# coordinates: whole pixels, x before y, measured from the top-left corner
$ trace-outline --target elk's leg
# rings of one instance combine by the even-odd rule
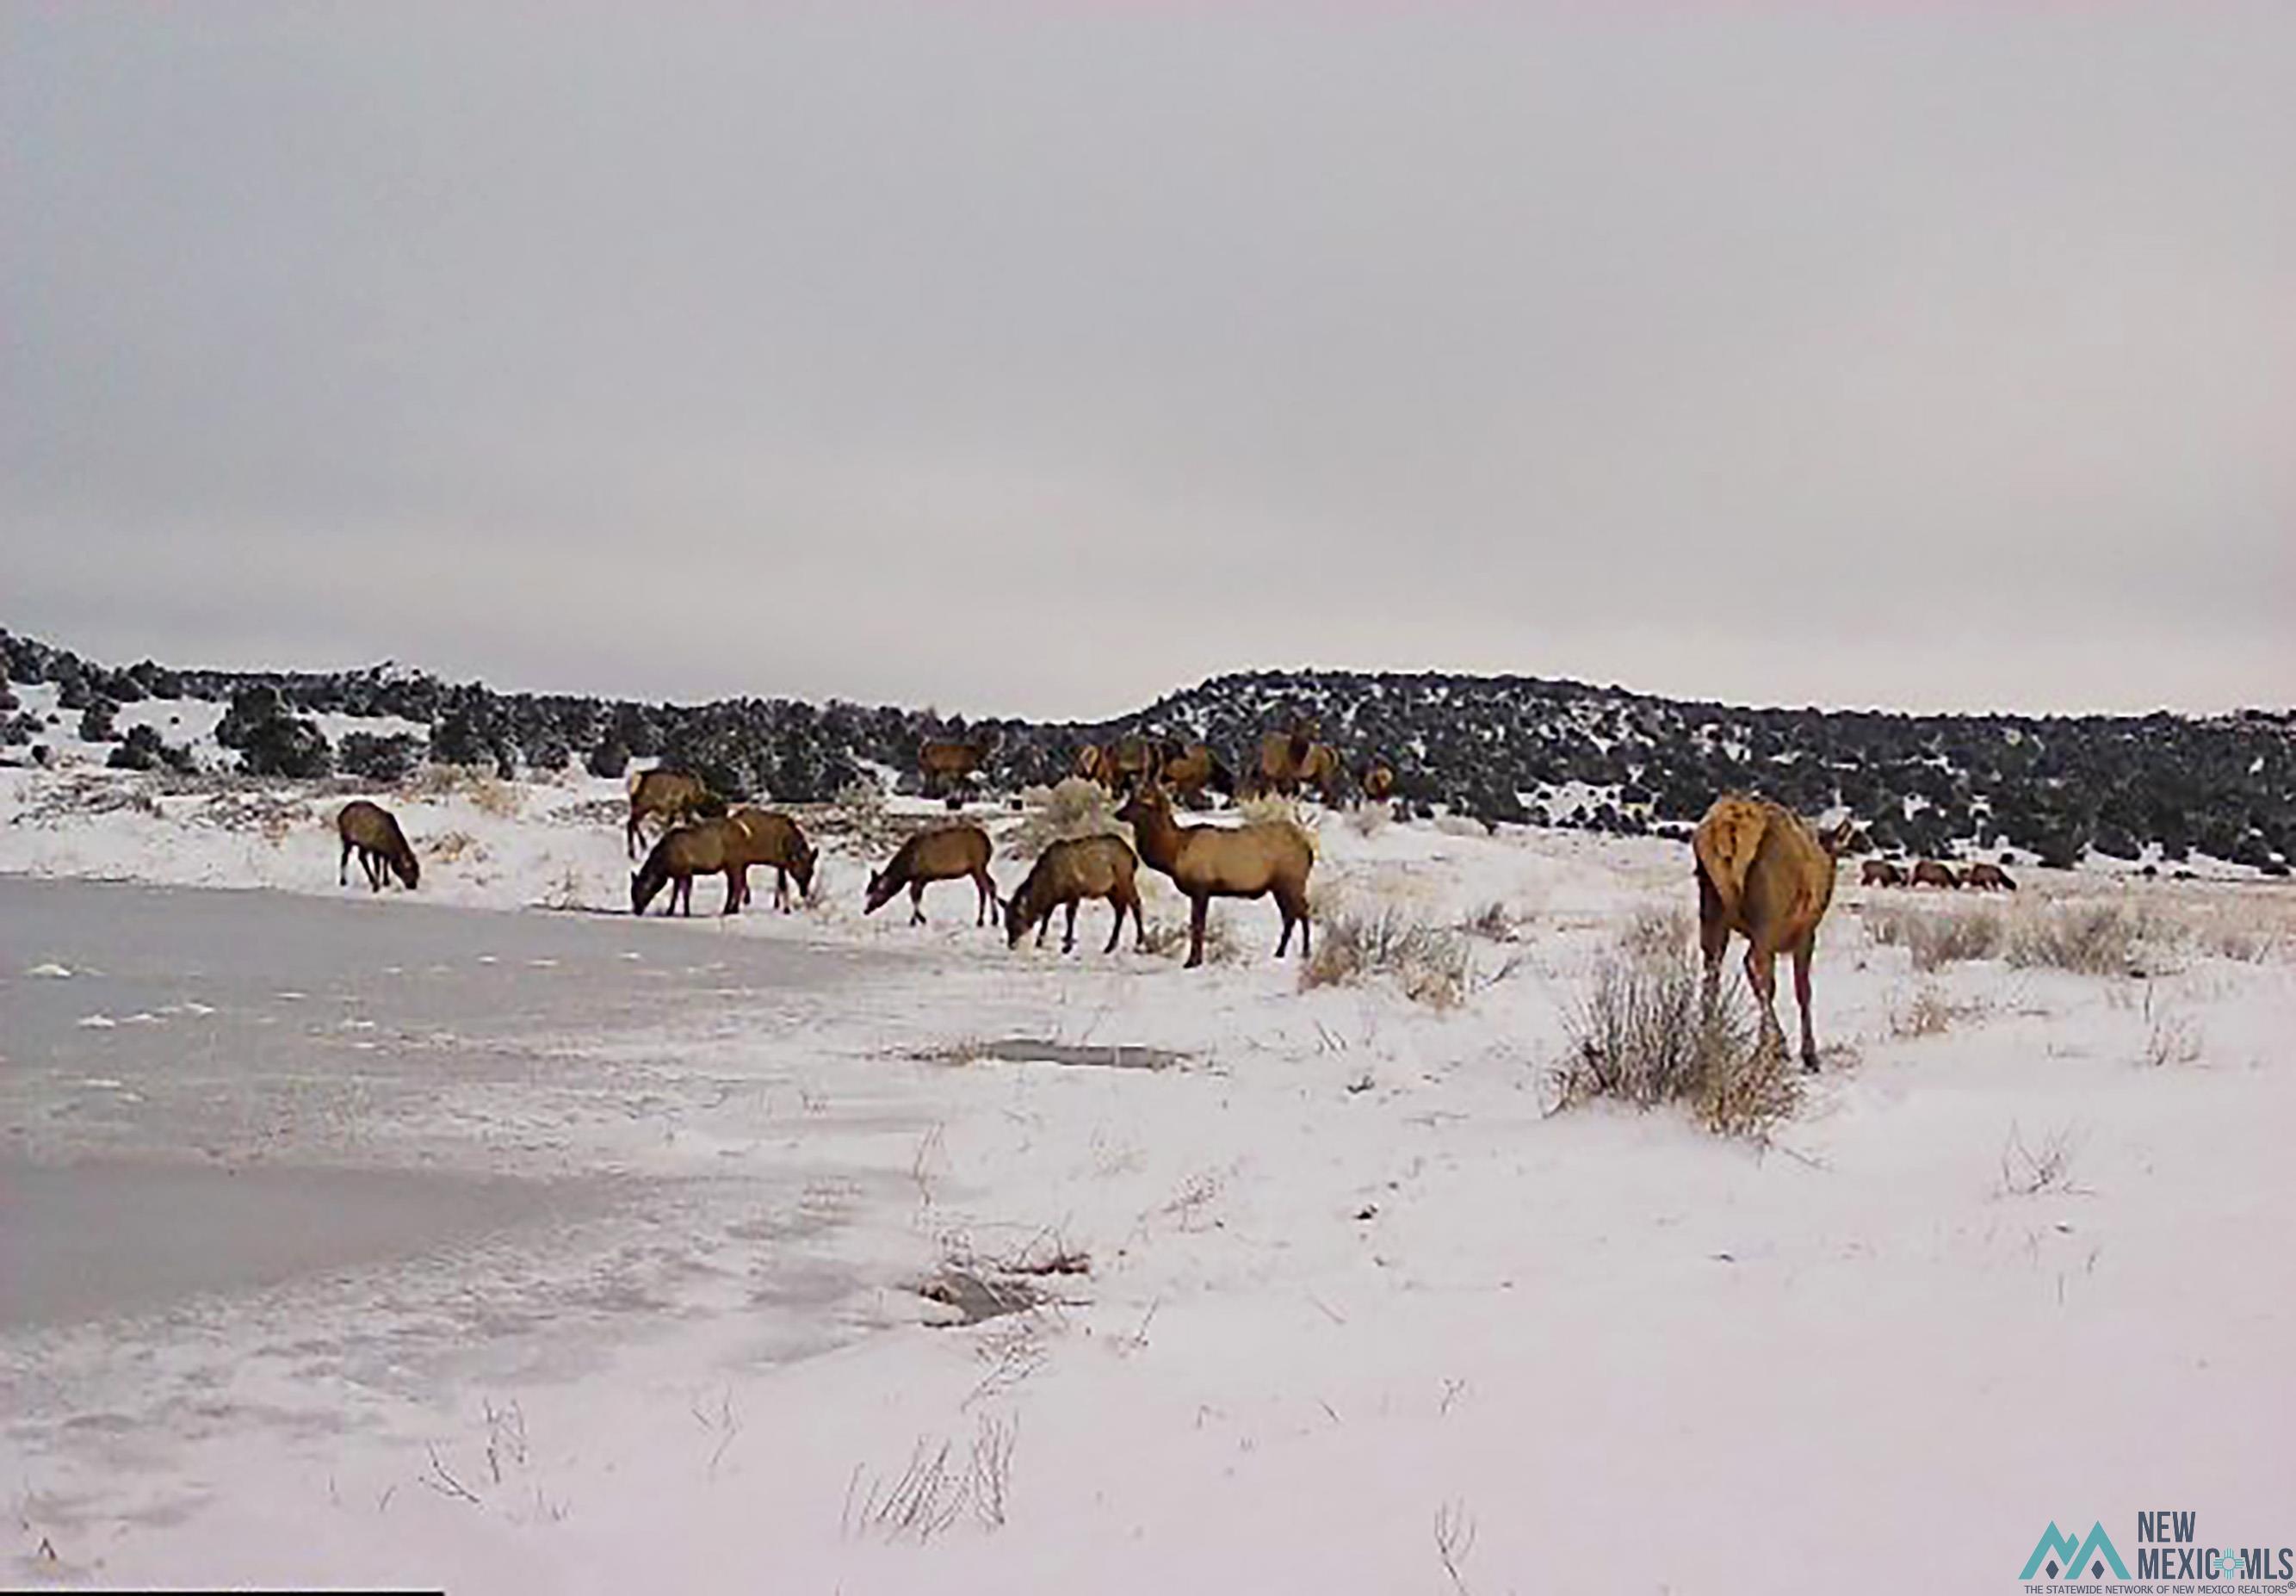
[[[1761,1008],[1761,1035],[1764,1046],[1774,1046],[1782,1052],[1784,1047],[1783,1031],[1775,1013],[1775,950],[1766,946],[1759,940],[1750,941],[1745,961],[1745,971]]]
[[[1136,887],[1128,895],[1128,899],[1134,922],[1136,934],[1136,951],[1144,954],[1150,951],[1148,941],[1145,935],[1141,900]]]
[[[1700,930],[1702,962],[1702,1000],[1704,1012],[1710,1015],[1718,1000],[1720,966],[1727,947],[1729,931],[1721,898],[1702,864],[1696,872],[1700,902]]]
[[[972,873],[980,900],[976,921],[976,929],[989,924],[989,909],[994,898],[993,880],[984,868]]]
[[[777,909],[785,913],[792,912],[792,904],[789,893],[787,867],[783,865],[775,865],[776,881],[775,894],[775,904]]]
[[[909,890],[912,904],[912,916],[910,923],[914,925],[926,923],[926,919],[922,911],[922,896],[925,883],[920,880],[912,882]]]
[[[1203,946],[1209,906],[1209,895],[1198,895],[1192,898],[1190,928],[1191,937],[1191,951],[1185,967],[1194,968],[1202,964]]]
[[[1120,893],[1111,893],[1110,900],[1113,913],[1113,920],[1110,937],[1103,949],[1103,954],[1112,954],[1117,949],[1127,913],[1126,901]]]
[[[721,916],[733,914],[745,904],[747,894],[746,868],[728,865],[725,871],[726,887],[725,899],[721,910]]]
[[[1080,900],[1071,898],[1064,908],[1066,913],[1063,941],[1062,950],[1065,954],[1073,951],[1075,944],[1075,924]]]
[[[348,886],[348,864],[355,845],[346,837],[342,841],[341,855],[339,864],[339,886]]]
[[[379,893],[381,888],[383,873],[380,855],[362,848],[361,862],[370,881],[371,891]]]
[[[1047,906],[1037,922],[1035,945],[1039,948],[1044,947],[1046,935],[1048,930],[1052,916],[1052,910]]]
[[[637,858],[640,838],[640,814],[634,808],[627,822],[626,830],[627,854],[629,859],[634,861]]]
[[[1816,1073],[1819,1068],[1819,1057],[1814,1036],[1811,1007],[1810,966],[1814,954],[1814,930],[1805,934],[1792,950],[1795,993],[1800,1018],[1800,1053],[1805,1072]]]

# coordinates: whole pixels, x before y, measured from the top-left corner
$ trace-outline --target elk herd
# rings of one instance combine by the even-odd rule
[[[872,914],[906,891],[912,924],[924,923],[923,890],[933,882],[971,880],[977,893],[976,927],[997,923],[1013,947],[1033,930],[1040,946],[1056,913],[1064,915],[1062,952],[1074,951],[1077,912],[1087,901],[1108,902],[1113,917],[1104,953],[1115,952],[1128,915],[1137,947],[1147,947],[1137,875],[1143,864],[1166,877],[1190,904],[1188,967],[1201,965],[1211,899],[1273,897],[1283,925],[1275,956],[1287,955],[1296,929],[1300,959],[1311,954],[1308,885],[1316,853],[1308,832],[1289,818],[1253,818],[1241,824],[1180,821],[1174,806],[1202,807],[1213,793],[1233,798],[1314,792],[1330,805],[1340,800],[1345,770],[1338,754],[1306,721],[1262,737],[1242,781],[1209,745],[1130,736],[1079,749],[1071,773],[1121,800],[1113,817],[1131,829],[1132,841],[1112,833],[1052,841],[1009,896],[1000,895],[991,871],[992,839],[980,825],[955,820],[910,836],[867,880],[864,913]],[[1803,1068],[1819,1064],[1811,1017],[1810,970],[1817,929],[1833,898],[1840,856],[1855,833],[1849,822],[1821,832],[1775,802],[1733,793],[1716,801],[1691,835],[1706,1003],[1715,1002],[1721,962],[1734,936],[1746,942],[1744,970],[1760,1007],[1765,1043],[1784,1046],[1775,1011],[1775,962],[1783,954],[1792,965]],[[659,834],[630,878],[630,912],[642,915],[668,888],[667,912],[691,915],[693,879],[716,873],[726,880],[721,913],[736,913],[749,903],[751,869],[775,871],[775,906],[786,913],[812,895],[817,854],[795,820],[778,812],[726,803],[693,773],[655,768],[630,780],[625,851],[636,862],[650,823]],[[376,892],[390,873],[415,888],[420,863],[394,817],[376,804],[358,798],[338,813],[341,885],[355,853]],[[1863,863],[1861,886],[2015,890],[2015,884],[1997,864],[1978,862],[1960,869],[1926,858],[1907,868],[1876,858]],[[928,794],[949,795],[974,778],[994,749],[993,741],[939,740],[921,744],[917,764]],[[1365,800],[1385,802],[1397,789],[1393,768],[1373,758],[1354,777]]]

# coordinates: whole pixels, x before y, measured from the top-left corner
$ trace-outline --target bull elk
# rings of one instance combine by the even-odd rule
[[[1288,821],[1260,822],[1237,828],[1210,824],[1183,827],[1173,818],[1168,796],[1152,785],[1137,790],[1115,817],[1133,827],[1140,859],[1171,880],[1191,904],[1191,949],[1186,967],[1201,966],[1210,900],[1215,896],[1252,898],[1273,894],[1282,916],[1283,929],[1275,956],[1283,958],[1297,924],[1302,959],[1309,956],[1308,879],[1314,862],[1314,848],[1301,828]]]
[[[1115,952],[1127,913],[1134,919],[1137,951],[1147,951],[1136,878],[1137,856],[1119,837],[1105,835],[1052,842],[1038,857],[1025,881],[1004,907],[1008,946],[1017,946],[1033,925],[1040,946],[1054,909],[1066,908],[1063,953],[1074,950],[1077,909],[1086,898],[1111,901],[1115,915],[1104,953]]]
[[[395,872],[408,890],[418,887],[419,863],[394,817],[380,806],[362,798],[346,804],[337,816],[337,829],[341,843],[341,857],[339,863],[339,885],[348,885],[348,865],[354,850],[357,853],[373,890],[380,892],[386,872]]]
[[[658,768],[634,774],[628,785],[629,807],[626,831],[627,854],[635,860],[643,839],[642,823],[649,818],[660,821],[665,831],[677,824],[723,814],[723,806],[699,775],[676,770]]]
[[[1763,1041],[1782,1048],[1784,1041],[1775,1012],[1775,958],[1782,951],[1792,957],[1800,1024],[1800,1059],[1807,1072],[1819,1068],[1811,1017],[1810,971],[1816,933],[1833,895],[1839,853],[1852,834],[1849,822],[1818,835],[1790,811],[1772,802],[1732,793],[1717,800],[1699,823],[1692,839],[1699,894],[1704,1002],[1710,1011],[1717,998],[1721,962],[1734,931],[1748,940],[1745,971],[1762,1010]]]
[[[992,908],[999,900],[988,867],[992,847],[988,834],[979,826],[965,824],[938,828],[907,838],[884,868],[872,874],[867,883],[865,914],[872,914],[906,888],[912,902],[911,924],[925,923],[921,904],[923,889],[929,883],[970,878],[976,885],[980,900],[976,925],[988,925]]]

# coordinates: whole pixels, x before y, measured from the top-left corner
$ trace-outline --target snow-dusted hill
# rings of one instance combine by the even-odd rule
[[[1685,826],[1722,790],[1759,789],[1804,810],[1855,814],[1882,851],[1944,855],[1983,852],[2066,865],[2086,858],[2177,868],[2196,855],[2268,874],[2285,874],[2296,852],[2296,717],[2283,710],[2213,718],[1904,715],[1726,707],[1526,676],[1310,671],[1249,673],[1217,677],[1121,717],[1090,724],[946,719],[908,709],[762,698],[689,706],[504,692],[393,666],[338,673],[227,673],[100,666],[31,639],[0,634],[13,707],[0,700],[0,743],[60,749],[82,737],[106,746],[148,723],[142,742],[119,757],[148,765],[167,757],[308,772],[332,766],[387,777],[421,759],[492,767],[504,775],[582,767],[618,774],[631,758],[660,758],[705,773],[722,790],[790,801],[824,800],[880,767],[909,772],[921,738],[957,735],[994,738],[985,775],[991,790],[1011,790],[1066,773],[1080,743],[1132,731],[1210,741],[1244,768],[1262,733],[1314,716],[1354,771],[1375,757],[1395,766],[1401,798],[1418,810],[1633,834]]]

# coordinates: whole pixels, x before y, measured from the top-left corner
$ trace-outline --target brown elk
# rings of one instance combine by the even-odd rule
[[[626,830],[627,853],[634,860],[643,839],[642,822],[649,818],[660,820],[665,831],[674,825],[724,814],[723,804],[709,790],[705,782],[698,775],[661,767],[636,773],[629,782],[629,809]]]
[[[666,883],[671,891],[665,913],[690,914],[693,882],[694,876],[722,873],[726,877],[726,896],[721,913],[731,914],[741,906],[744,888],[737,877],[742,867],[735,862],[744,855],[748,842],[730,819],[722,818],[672,826],[655,844],[631,880],[632,913],[641,915]]]
[[[1065,907],[1066,920],[1062,953],[1074,950],[1077,908],[1086,898],[1111,901],[1115,915],[1104,953],[1115,952],[1127,913],[1135,921],[1136,950],[1147,951],[1136,878],[1137,856],[1119,837],[1105,835],[1053,842],[1040,855],[1027,879],[1004,907],[1008,946],[1017,946],[1033,925],[1040,946],[1054,909]]]
[[[337,828],[342,849],[339,868],[339,885],[348,885],[348,863],[356,849],[373,890],[380,892],[386,872],[395,872],[408,890],[418,887],[419,863],[394,817],[380,806],[361,798],[347,804],[337,815]]]
[[[1897,864],[1887,860],[1869,859],[1863,863],[1861,871],[1861,885],[1867,887],[1899,887],[1906,884],[1906,872]]]
[[[1283,918],[1283,929],[1275,957],[1284,956],[1296,923],[1303,958],[1309,957],[1308,880],[1315,858],[1313,846],[1301,828],[1288,821],[1260,822],[1237,828],[1209,824],[1182,828],[1173,817],[1167,795],[1152,784],[1137,790],[1116,816],[1133,826],[1140,859],[1171,880],[1191,903],[1191,949],[1187,967],[1201,965],[1210,900],[1216,896],[1254,898],[1273,894]]]
[[[1261,741],[1253,785],[1256,794],[1273,793],[1290,796],[1311,785],[1327,806],[1336,801],[1341,780],[1341,765],[1335,750],[1328,744],[1314,741],[1311,729],[1297,725],[1291,733],[1267,733]]]
[[[2017,891],[2015,881],[1999,865],[1980,860],[1965,867],[1960,878],[1960,885],[1967,889]]]
[[[810,898],[816,855],[796,822],[783,814],[742,806],[727,816],[727,870],[733,911],[747,906],[750,897],[747,872],[752,866],[775,869],[775,906],[786,913],[794,908],[788,887],[793,879],[800,896]]]
[[[1819,1064],[1811,1017],[1810,973],[1816,931],[1832,900],[1840,851],[1852,833],[1849,822],[1819,835],[1785,808],[1767,801],[1732,793],[1715,801],[1692,837],[1699,895],[1704,1001],[1710,1011],[1718,994],[1720,963],[1734,931],[1748,941],[1744,970],[1762,1009],[1764,1042],[1783,1047],[1784,1038],[1775,1012],[1775,958],[1782,951],[1792,957],[1800,1022],[1800,1058],[1805,1069],[1815,1073]]]
[[[1373,803],[1384,802],[1393,794],[1395,784],[1395,772],[1384,760],[1374,759],[1363,769],[1359,784],[1363,798]]]
[[[1935,860],[1924,859],[1915,863],[1910,874],[1910,885],[1916,887],[1929,886],[1949,889],[1956,888],[1961,882],[1950,865]]]
[[[954,784],[970,782],[981,770],[996,744],[993,736],[981,734],[970,741],[928,739],[920,742],[917,757],[926,795],[938,797],[948,791]]]
[[[867,884],[865,913],[873,913],[906,887],[912,902],[911,924],[925,923],[921,904],[923,888],[931,882],[970,878],[976,885],[980,901],[976,925],[988,925],[993,905],[999,902],[990,872],[991,843],[987,832],[976,825],[964,824],[927,831],[906,839],[883,870],[872,873]]]
[[[1207,791],[1217,792],[1232,798],[1237,791],[1233,773],[1207,743],[1167,743],[1161,750],[1158,778],[1162,785],[1190,806],[1199,806]]]

